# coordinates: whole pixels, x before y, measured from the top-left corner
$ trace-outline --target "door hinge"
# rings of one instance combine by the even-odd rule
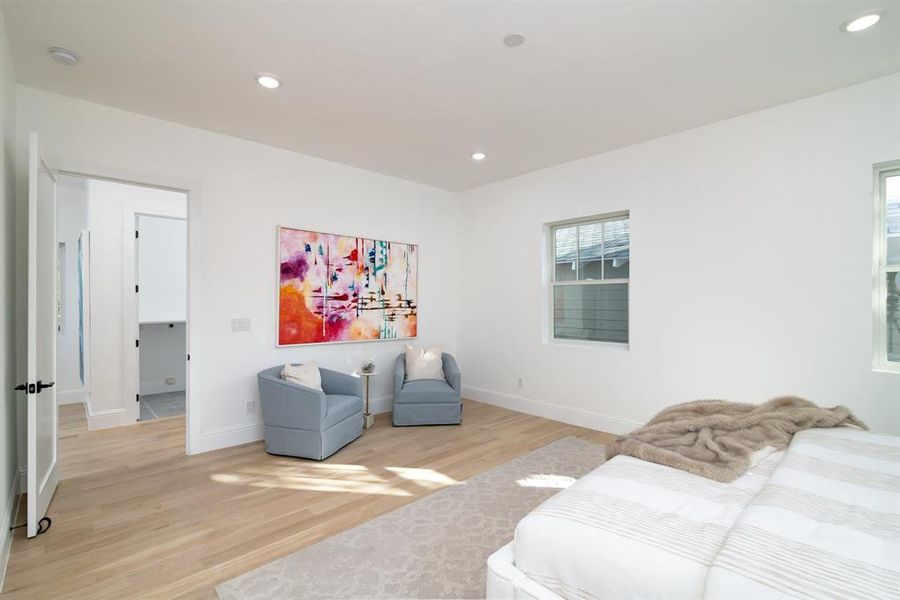
[[[139,291],[139,285],[136,284],[135,287],[135,293],[138,293]]]
[[[139,348],[139,339],[136,339],[135,342],[135,347],[138,348]]]
[[[191,358],[190,354],[187,354],[187,361],[190,361],[191,359]]]
[[[138,394],[136,394],[136,402],[139,402],[140,400],[140,395]]]
[[[139,231],[137,230],[135,230],[135,238],[139,238]]]

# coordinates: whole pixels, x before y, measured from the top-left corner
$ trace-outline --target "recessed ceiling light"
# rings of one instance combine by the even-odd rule
[[[59,47],[50,47],[48,51],[51,57],[58,62],[70,66],[77,64],[79,60],[79,56],[73,51]]]
[[[471,155],[471,156],[473,160],[478,161],[484,160],[486,158],[486,154],[482,152],[476,152]]]
[[[865,30],[873,26],[882,18],[880,13],[875,12],[859,16],[843,24],[842,29],[848,32],[853,33]]]
[[[278,77],[272,74],[268,73],[260,73],[256,75],[256,80],[258,84],[266,88],[270,89],[274,89],[279,87],[281,83]]]
[[[511,47],[517,47],[523,44],[525,40],[524,34],[516,33],[509,33],[503,38],[503,42],[506,46]]]

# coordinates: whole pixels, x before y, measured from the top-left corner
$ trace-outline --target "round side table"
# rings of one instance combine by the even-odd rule
[[[363,393],[364,411],[363,415],[365,428],[370,428],[374,423],[374,416],[370,411],[369,400],[370,402],[370,379],[378,373],[377,371],[366,373],[357,370],[352,373],[353,376],[362,378],[364,382],[363,389]]]

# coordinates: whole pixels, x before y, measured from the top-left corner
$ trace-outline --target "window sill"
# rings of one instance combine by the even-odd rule
[[[575,340],[563,339],[550,339],[544,341],[544,344],[554,346],[582,348],[606,349],[610,349],[627,351],[631,348],[629,343],[598,341]]]
[[[896,364],[880,364],[873,366],[872,371],[878,373],[896,374],[900,374],[900,363]]]

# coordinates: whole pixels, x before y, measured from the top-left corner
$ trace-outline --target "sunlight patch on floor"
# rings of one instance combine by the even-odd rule
[[[395,474],[402,478],[416,483],[424,487],[431,489],[435,489],[458,484],[458,481],[433,469],[421,468],[385,467],[386,470]]]
[[[278,463],[250,469],[243,469],[233,472],[210,474],[210,479],[217,483],[248,486],[252,487],[325,492],[387,495],[392,496],[409,496],[413,494],[390,483],[384,478],[371,472],[365,466],[357,465],[279,461]]]
[[[293,470],[302,469],[323,470],[346,471],[355,471],[357,472],[368,471],[368,468],[362,465],[321,462],[301,462],[296,459],[286,459],[284,460],[278,460],[275,464],[280,467],[285,467]]]

